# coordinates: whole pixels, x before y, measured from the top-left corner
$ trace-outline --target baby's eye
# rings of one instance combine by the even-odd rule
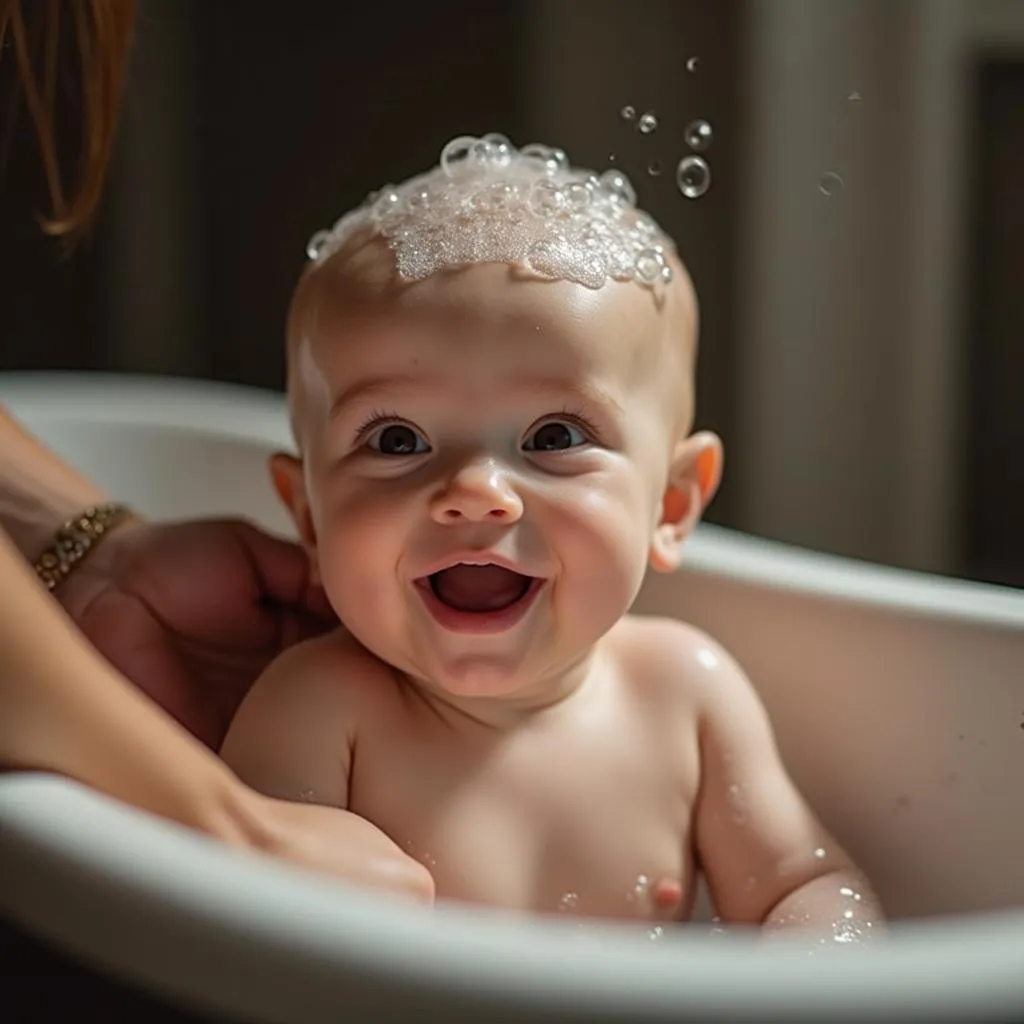
[[[430,451],[430,446],[420,434],[411,427],[403,424],[390,424],[380,428],[370,435],[366,443],[371,450],[387,456],[400,456],[424,453]]]
[[[523,446],[525,450],[542,452],[565,451],[588,443],[588,439],[579,428],[566,421],[548,421],[537,428],[531,436],[526,439]]]

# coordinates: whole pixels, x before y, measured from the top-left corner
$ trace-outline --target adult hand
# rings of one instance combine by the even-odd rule
[[[218,750],[237,707],[255,679],[279,652],[299,640],[338,625],[321,590],[311,585],[307,558],[296,544],[268,535],[247,521],[227,519],[158,523],[135,521],[121,525],[108,535],[56,591],[57,597],[92,644],[121,672],[208,746]]]
[[[409,897],[421,903],[433,904],[435,892],[434,880],[427,868],[404,852],[384,833],[369,821],[352,812],[333,807],[279,800],[253,793],[257,801],[253,806],[255,849],[357,885]]]

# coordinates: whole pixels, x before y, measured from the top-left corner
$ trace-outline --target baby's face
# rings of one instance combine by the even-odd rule
[[[401,285],[383,270],[388,257],[375,242],[354,257],[357,273],[339,257],[311,275],[300,289],[293,316],[292,409],[304,464],[278,486],[294,511],[325,591],[341,620],[368,649],[414,679],[449,697],[544,700],[626,611],[637,594],[666,506],[666,494],[691,414],[694,305],[684,273],[657,294],[634,283],[609,282],[596,292],[572,283],[531,280],[504,264],[482,264]]]

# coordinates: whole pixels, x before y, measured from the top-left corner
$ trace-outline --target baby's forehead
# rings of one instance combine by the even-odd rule
[[[627,282],[608,281],[599,289],[586,288],[573,281],[540,278],[504,262],[480,263],[444,269],[416,281],[400,276],[385,242],[378,236],[366,236],[357,245],[335,255],[324,266],[310,275],[296,305],[302,334],[325,347],[336,348],[341,357],[360,343],[381,344],[394,340],[425,344],[432,340],[451,347],[461,339],[487,341],[502,348],[532,348],[532,342],[541,342],[543,350],[585,356],[602,348],[622,354],[666,340],[676,340],[685,348],[693,337],[694,313],[685,269],[678,265],[674,281],[656,293]]]
[[[636,208],[636,195],[626,176],[614,169],[601,174],[571,167],[563,151],[535,144],[518,149],[503,136],[492,134],[481,138],[459,137],[445,145],[437,166],[396,186],[389,185],[311,239],[307,251],[314,266],[330,259],[361,233],[378,234],[390,247],[398,274],[408,280],[421,280],[450,267],[496,262],[522,267],[540,278],[573,281],[588,288],[599,288],[607,281],[628,281],[650,288],[666,284],[674,277],[671,256],[675,247],[650,216]]]

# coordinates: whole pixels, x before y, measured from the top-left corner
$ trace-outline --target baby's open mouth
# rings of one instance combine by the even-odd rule
[[[471,564],[459,563],[427,577],[430,589],[440,602],[456,611],[483,613],[501,611],[514,605],[525,597],[535,582],[534,578],[494,564]]]

